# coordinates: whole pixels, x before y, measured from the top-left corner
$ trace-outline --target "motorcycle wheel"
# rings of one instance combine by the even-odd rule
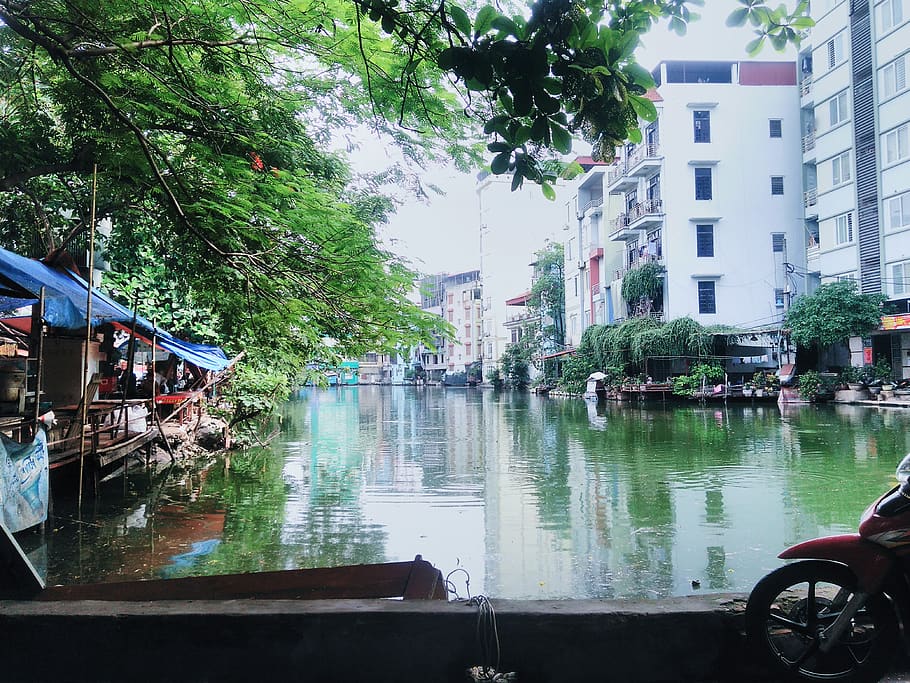
[[[855,590],[856,578],[847,567],[832,562],[809,560],[784,566],[761,579],[750,594],[746,610],[746,629],[748,639],[763,659],[784,679],[798,681],[831,681],[855,683],[871,683],[880,679],[888,670],[899,645],[899,627],[896,614],[888,598],[881,594],[870,597],[865,606],[856,614],[842,639],[825,654],[818,649],[820,633],[833,623]]]

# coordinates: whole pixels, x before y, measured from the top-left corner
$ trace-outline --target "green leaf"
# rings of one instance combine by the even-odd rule
[[[725,23],[729,27],[740,27],[745,25],[749,15],[749,9],[745,7],[741,8],[738,8],[732,12],[727,18]]]
[[[503,15],[498,15],[491,21],[491,27],[497,30],[501,33],[515,37],[519,37],[519,29],[513,20]]]
[[[496,153],[507,152],[511,152],[512,148],[510,145],[504,142],[492,142],[487,145],[488,151]]]
[[[499,175],[506,172],[509,167],[511,156],[510,152],[503,152],[496,155],[491,163],[491,172],[496,175]]]
[[[629,103],[638,117],[647,121],[654,121],[657,117],[657,111],[653,102],[647,98],[642,96],[630,94],[628,98]]]
[[[751,57],[755,56],[761,51],[764,44],[765,38],[764,34],[749,42],[746,47],[747,54]]]
[[[474,34],[476,38],[488,32],[492,26],[493,19],[499,14],[491,5],[485,5],[478,13],[474,22]]]
[[[470,35],[472,26],[470,19],[464,9],[455,4],[449,3],[447,7],[450,17],[461,35],[466,37]]]
[[[572,137],[569,131],[558,124],[554,122],[550,122],[550,130],[553,147],[562,154],[569,154],[572,149]]]
[[[541,185],[541,189],[543,196],[547,199],[551,201],[555,201],[557,196],[555,189],[548,182],[542,182]]]
[[[517,168],[513,174],[511,185],[511,191],[514,192],[521,188],[524,179],[522,174]]]

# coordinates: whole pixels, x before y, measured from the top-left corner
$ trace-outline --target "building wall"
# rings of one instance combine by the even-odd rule
[[[663,229],[663,259],[667,271],[664,307],[666,320],[689,316],[706,325],[720,323],[750,327],[778,324],[785,308],[777,290],[795,294],[801,282],[786,277],[787,263],[804,270],[806,245],[803,227],[802,180],[798,94],[795,84],[758,85],[737,84],[738,64],[732,64],[732,83],[664,83],[658,90],[663,100],[659,105],[660,144],[663,157],[661,192],[665,217]],[[713,225],[714,257],[697,256],[696,225]],[[698,282],[715,282],[716,314],[699,312]],[[712,199],[695,199],[695,168],[711,169]],[[710,142],[695,142],[693,115],[697,111],[707,111],[710,118]],[[783,178],[783,195],[772,195],[772,177]],[[775,233],[784,235],[784,251],[775,251],[771,237]],[[770,120],[780,121],[780,137],[770,137]],[[789,66],[795,80],[795,64]]]

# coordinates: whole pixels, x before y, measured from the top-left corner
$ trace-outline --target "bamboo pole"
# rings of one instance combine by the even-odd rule
[[[157,331],[156,323],[153,319],[152,332],[152,349],[151,353],[152,357],[152,369],[153,374],[152,381],[152,397],[151,406],[153,421],[157,428],[160,436],[170,457],[171,463],[175,462],[176,458],[168,440],[165,435],[159,418],[156,401],[157,393],[157,368],[156,353]]]
[[[32,339],[30,342],[33,346],[35,353],[36,363],[35,386],[35,402],[34,417],[36,421],[40,415],[40,408],[43,380],[43,358],[44,336],[44,321],[46,288],[42,286],[39,293],[39,298],[36,311],[33,307],[32,324]]]
[[[94,262],[94,240],[96,221],[97,173],[97,163],[93,168],[93,178],[90,228],[86,315],[86,329],[85,346],[83,354],[82,405],[79,437],[80,441],[79,474],[78,507],[81,512],[83,492],[85,445],[84,432],[87,419],[88,405],[88,396],[87,389],[89,370],[89,354],[92,335],[92,293]]]
[[[134,349],[138,311],[138,304],[139,294],[137,290],[134,298],[133,313],[127,350],[127,370],[132,378],[128,382],[124,380],[124,383],[118,420],[122,419],[123,423],[124,435],[128,430],[128,421],[125,408],[129,386],[132,384],[135,390],[135,378],[133,377]]]

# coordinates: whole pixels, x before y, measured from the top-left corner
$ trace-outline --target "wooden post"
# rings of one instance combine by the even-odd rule
[[[40,407],[43,382],[43,362],[44,328],[45,299],[46,291],[44,285],[40,289],[37,306],[33,306],[32,315],[30,347],[30,352],[34,351],[36,362],[35,387],[35,400],[34,417],[36,421],[40,414]]]
[[[83,374],[82,385],[83,389],[79,439],[80,439],[79,476],[78,505],[80,512],[82,503],[83,489],[85,446],[84,432],[88,409],[88,403],[86,391],[89,377],[89,354],[93,328],[92,323],[92,300],[94,257],[94,240],[96,221],[97,169],[97,163],[93,169],[93,178],[89,249],[86,314],[86,327],[85,346],[83,356]]]

